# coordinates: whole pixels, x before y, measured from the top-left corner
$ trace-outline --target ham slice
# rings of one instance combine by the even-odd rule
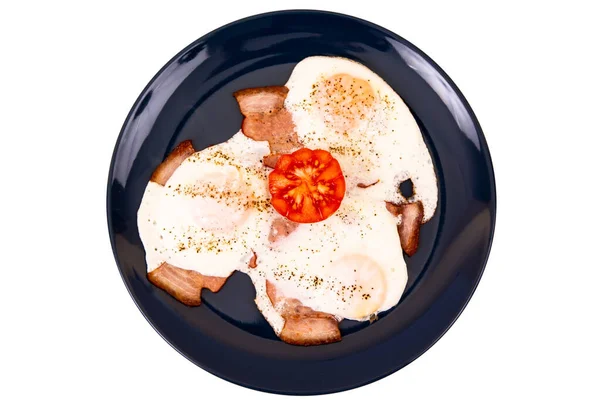
[[[397,204],[386,202],[386,209],[395,216],[402,215],[401,223],[398,226],[398,230],[401,246],[405,253],[409,256],[411,256],[415,254],[418,248],[420,231],[420,227],[422,223],[424,212],[422,203],[419,200],[418,202],[403,204]]]
[[[220,290],[227,278],[223,277],[206,276],[195,271],[182,269],[171,265],[167,263],[163,263],[160,267],[147,274],[149,281],[156,286],[165,291],[184,304],[191,306],[198,306],[201,302],[200,297],[202,288],[206,288],[214,292]],[[189,139],[180,143],[155,170],[151,177],[151,181],[164,186],[168,180],[183,161],[196,151]]]
[[[301,147],[296,132],[291,114],[283,107],[288,90],[285,86],[271,86],[267,87],[246,89],[235,92],[234,95],[245,118],[242,123],[242,132],[251,139],[259,141],[268,141],[271,149],[271,155],[265,157],[263,161],[264,165],[274,167],[279,154],[290,152]]]
[[[227,278],[223,277],[205,276],[195,271],[187,270],[175,267],[167,263],[163,264],[148,274],[148,279],[156,286],[165,291],[182,303],[189,306],[197,306],[201,304],[201,289],[206,288],[213,292],[219,291],[224,284]]]
[[[336,318],[333,315],[316,311],[308,307],[303,306],[299,300],[282,297],[273,283],[267,280],[266,285],[267,294],[273,306],[281,311],[281,315],[285,321],[284,326],[279,336],[281,340],[289,344],[306,346],[326,344],[341,341],[341,336]]]

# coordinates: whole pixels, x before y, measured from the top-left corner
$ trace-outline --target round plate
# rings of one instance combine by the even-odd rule
[[[145,88],[128,115],[115,148],[108,178],[108,227],[114,254],[125,284],[136,304],[156,331],[180,353],[199,366],[224,379],[253,389],[286,394],[320,394],[345,390],[377,380],[407,365],[434,344],[452,324],[469,300],[483,272],[492,241],[496,205],[495,186],[490,155],[478,122],[466,101],[447,75],[420,50],[394,33],[368,22],[344,15],[312,11],[285,11],[253,16],[222,27],[191,44],[166,64]],[[203,291],[201,307],[187,307],[152,285],[147,279],[144,252],[137,230],[136,213],[152,171],[179,142],[190,138],[197,150],[225,141],[240,129],[242,117],[231,93],[242,88],[285,84],[296,63],[312,55],[342,56],[359,61],[379,75],[402,97],[418,122],[433,158],[439,182],[439,204],[434,218],[422,227],[419,252],[407,261],[409,280],[407,289],[398,305],[371,324],[342,321],[342,342],[323,346],[299,347],[280,342],[253,303],[254,289],[248,277],[236,272],[218,294]]]

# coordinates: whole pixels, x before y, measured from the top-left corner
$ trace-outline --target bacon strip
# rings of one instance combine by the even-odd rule
[[[195,150],[190,140],[187,140],[180,143],[154,171],[150,180],[164,186],[174,172],[184,160],[195,152]]]
[[[263,157],[263,165],[271,168],[274,169],[277,162],[280,156],[280,154],[270,154]]]
[[[274,242],[282,238],[286,237],[294,231],[300,224],[286,218],[276,217],[272,222],[270,231],[268,239],[270,242]]]
[[[249,261],[248,267],[251,268],[256,268],[257,264],[256,262],[257,260],[257,256],[255,252],[253,250],[253,255]]]
[[[266,286],[267,294],[272,304],[277,308],[282,309],[281,314],[285,321],[284,326],[280,334],[280,339],[289,344],[306,346],[326,344],[336,342],[341,340],[341,336],[338,325],[338,322],[333,315],[316,311],[308,307],[303,306],[299,300],[286,298],[282,297],[277,291],[276,287],[270,281],[266,281]]]
[[[167,263],[163,264],[148,274],[148,279],[156,286],[165,291],[182,303],[189,306],[197,306],[201,304],[201,289],[206,288],[213,292],[219,291],[224,284],[227,278],[222,277],[206,276],[195,271],[187,270],[175,267]]]
[[[422,223],[424,212],[422,203],[420,201],[413,203],[401,204],[397,204],[386,202],[386,209],[395,216],[402,215],[401,222],[398,227],[398,231],[400,239],[401,247],[408,256],[411,256],[415,254],[418,248],[419,243],[420,227]]]
[[[263,162],[266,166],[274,167],[278,153],[287,153],[302,146],[298,140],[291,114],[284,107],[284,102],[289,90],[284,86],[269,86],[271,87],[253,88],[241,90],[234,93],[241,112],[245,117],[242,123],[242,132],[251,139],[259,141],[268,141],[273,157],[267,156]]]
[[[284,106],[284,102],[288,92],[288,88],[284,86],[268,86],[270,87],[252,88],[235,91],[234,96],[238,102],[241,112],[245,117],[254,116],[266,113],[272,113],[281,110]]]
[[[372,186],[380,182],[378,181],[380,180],[376,180],[376,181],[369,184],[359,183],[358,182],[357,187],[362,188],[367,188]]]
[[[300,146],[295,129],[291,114],[287,110],[283,109],[279,111],[271,114],[264,114],[257,116],[246,117],[242,124],[242,132],[247,136],[257,141],[268,141],[271,149],[271,153],[277,153],[288,152],[293,149]]]
[[[147,274],[149,281],[156,286],[165,291],[184,304],[191,306],[197,306],[201,304],[200,296],[202,288],[207,288],[213,292],[217,292],[223,285],[227,278],[221,277],[207,276],[194,271],[182,269],[171,265],[167,263],[163,263],[160,267]],[[195,150],[190,139],[180,143],[155,170],[152,175],[150,180],[164,186],[168,180],[185,159],[194,153]]]

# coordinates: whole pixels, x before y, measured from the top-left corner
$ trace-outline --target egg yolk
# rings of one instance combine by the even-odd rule
[[[349,254],[335,261],[332,265],[331,270],[344,284],[339,292],[346,307],[346,317],[358,320],[365,319],[377,311],[385,299],[386,289],[386,283],[384,275],[378,263],[368,256],[361,254]]]
[[[232,231],[246,220],[249,214],[248,210],[255,199],[252,192],[247,190],[243,174],[239,167],[227,165],[221,166],[206,163],[204,174],[193,183],[175,188],[173,192],[183,194],[189,199],[189,208],[188,212],[197,226],[210,231]]]
[[[320,81],[314,85],[311,94],[311,101],[321,112],[326,125],[337,133],[346,135],[361,122],[368,119],[375,100],[375,95],[372,86],[365,80],[357,78],[347,74],[336,74]]]

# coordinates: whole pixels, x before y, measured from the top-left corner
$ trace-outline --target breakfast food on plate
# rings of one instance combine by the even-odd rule
[[[437,205],[437,182],[430,155],[415,120],[399,96],[378,76],[363,65],[343,58],[309,57],[297,64],[285,86],[243,89],[234,93],[244,118],[241,129],[228,141],[196,152],[189,140],[181,143],[155,171],[147,187],[138,212],[138,227],[146,253],[149,280],[184,304],[199,305],[201,289],[218,291],[233,271],[241,271],[250,277],[256,289],[255,304],[278,336],[285,342],[300,345],[319,345],[341,340],[338,324],[343,318],[361,321],[372,320],[398,303],[406,286],[407,273],[402,252],[411,257],[418,249],[420,226],[432,217]],[[398,186],[410,178],[414,188],[411,196],[403,196]]]
[[[224,284],[227,279],[223,277],[207,276],[203,275],[195,271],[178,268],[166,263],[162,263],[159,267],[148,273],[148,279],[156,286],[166,291],[178,300],[183,303],[190,306],[195,306],[200,304],[201,289],[206,288],[213,292],[217,292]]]
[[[145,248],[150,281],[178,298],[188,298],[193,289],[198,292],[198,305],[200,290],[203,286],[217,292],[231,272],[240,268],[240,256],[249,254],[251,250],[249,241],[245,239],[259,229],[263,211],[269,205],[265,183],[268,175],[259,160],[269,151],[265,143],[252,141],[241,134],[229,141],[195,153],[189,142],[185,142],[178,146],[156,170],[148,184],[138,212],[138,229]],[[177,269],[192,271],[200,275],[186,275]],[[246,264],[251,260],[247,257]]]
[[[398,232],[400,239],[401,247],[408,256],[411,256],[415,254],[418,248],[419,235],[424,213],[422,203],[419,201],[413,203],[397,204],[386,202],[386,207],[389,212],[396,216],[401,216],[401,222],[398,226]]]
[[[288,343],[302,345],[309,344],[313,345],[322,344],[338,341],[342,338],[338,326],[338,321],[333,315],[316,311],[301,304],[299,300],[295,299],[286,298],[281,295],[270,281],[266,281],[266,292],[270,302],[277,309],[285,322],[279,334],[280,338]]]

